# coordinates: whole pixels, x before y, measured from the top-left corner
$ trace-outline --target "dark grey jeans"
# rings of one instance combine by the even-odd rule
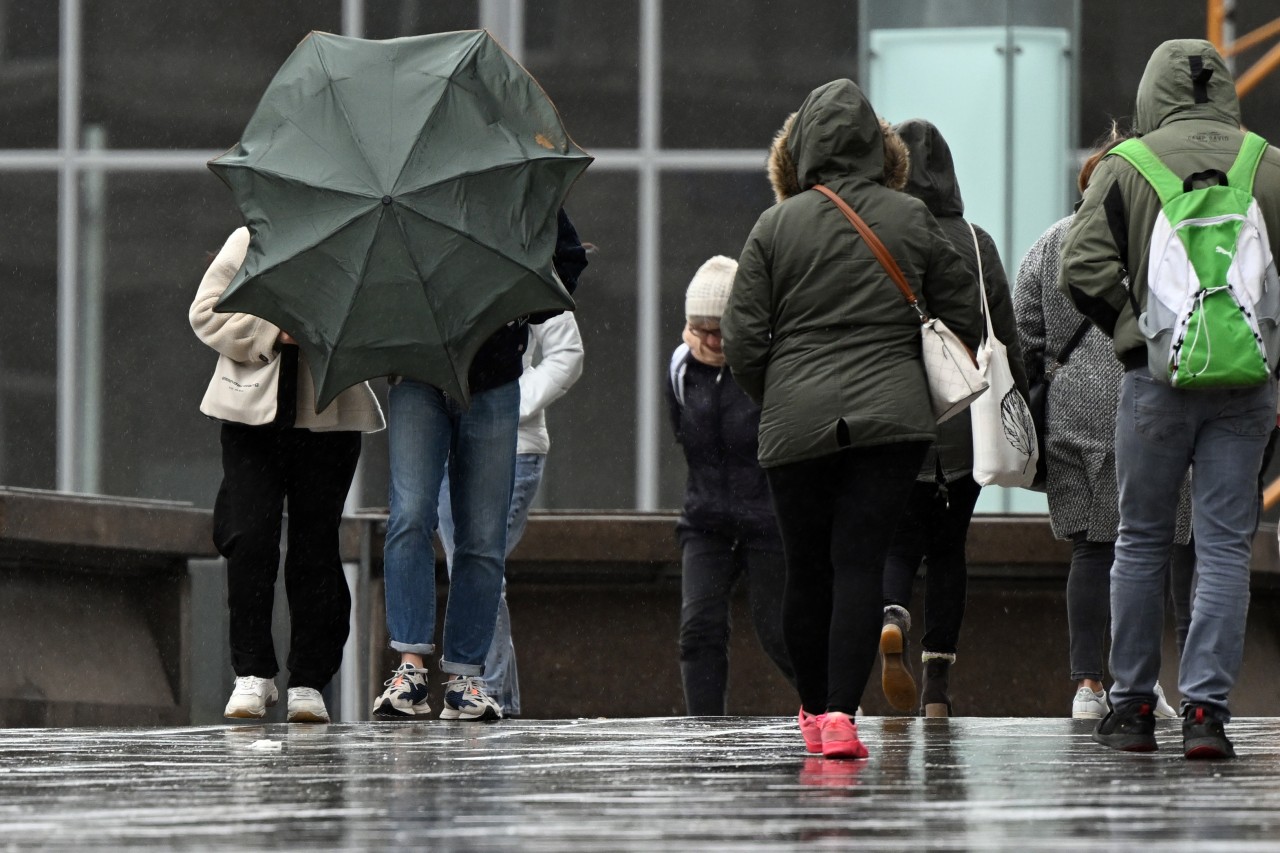
[[[717,716],[725,714],[727,699],[731,595],[742,578],[748,582],[750,607],[756,634],[763,648],[782,673],[794,684],[791,662],[786,650],[782,627],[782,605],[786,574],[785,561],[778,542],[760,543],[706,531],[688,530],[681,533],[682,555],[682,604],[679,642],[682,679],[688,716]]]
[[[1249,597],[1249,560],[1258,511],[1257,480],[1265,448],[1276,421],[1276,389],[1274,381],[1251,389],[1184,391],[1154,381],[1145,368],[1127,371],[1121,382],[1116,429],[1116,451],[1121,523],[1111,581],[1112,615],[1112,705],[1152,700],[1160,665],[1165,569],[1175,530],[1179,486],[1193,459],[1192,505],[1197,577],[1191,623],[1180,665],[1179,690],[1185,704],[1205,705],[1224,719],[1229,714],[1228,699],[1241,662]]]

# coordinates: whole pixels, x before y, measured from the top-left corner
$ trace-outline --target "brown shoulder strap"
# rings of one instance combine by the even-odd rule
[[[907,302],[923,316],[914,293],[897,263],[888,250],[871,229],[845,201],[824,185],[818,184],[812,187],[823,194],[836,205],[859,233],[881,265],[888,273],[904,296]]]

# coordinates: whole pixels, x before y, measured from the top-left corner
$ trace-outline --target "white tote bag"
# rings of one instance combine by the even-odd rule
[[[1015,386],[1005,345],[994,334],[986,293],[980,250],[975,233],[970,225],[979,267],[979,287],[985,324],[985,334],[977,354],[978,364],[989,385],[988,391],[973,402],[970,407],[974,458],[972,475],[977,484],[1029,488],[1034,480],[1038,457],[1038,445],[1034,421],[1026,401]]]

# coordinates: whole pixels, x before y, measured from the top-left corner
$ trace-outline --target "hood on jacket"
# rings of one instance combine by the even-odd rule
[[[911,119],[894,126],[893,130],[900,138],[908,151],[910,164],[904,192],[921,200],[935,217],[963,217],[964,207],[955,172],[954,162],[949,146],[935,125],[924,119]]]
[[[830,82],[812,91],[797,111],[789,116],[773,140],[767,167],[776,200],[780,202],[818,184],[841,178],[858,177],[900,190],[906,180],[909,162],[906,148],[888,124],[876,116],[865,96],[852,80],[844,79]]]
[[[1139,84],[1136,102],[1134,129],[1140,135],[1150,132],[1172,121],[1191,119],[1205,119],[1227,123],[1239,127],[1241,121],[1240,110],[1233,79],[1222,58],[1210,42],[1198,39],[1164,41],[1152,54]]]

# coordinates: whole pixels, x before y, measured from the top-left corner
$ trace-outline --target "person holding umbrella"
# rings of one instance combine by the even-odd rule
[[[523,357],[528,341],[528,324],[514,320],[489,336],[474,359],[468,374],[471,404],[464,410],[457,399],[435,386],[413,379],[393,380],[389,398],[390,509],[384,553],[387,623],[392,648],[400,652],[401,661],[374,702],[372,714],[379,719],[411,718],[430,714],[424,656],[434,653],[435,563],[432,535],[438,522],[440,489],[447,468],[454,543],[449,596],[444,619],[441,669],[453,677],[446,682],[442,720],[486,720],[502,718],[501,704],[489,693],[482,675],[493,638],[503,590],[509,512],[515,475]],[[558,235],[552,260],[559,279],[571,293],[587,263],[585,251],[569,218],[562,209],[557,216]],[[528,317],[530,323],[542,323],[552,315],[546,313]]]
[[[472,719],[491,717],[497,709],[477,684],[496,618],[504,565],[505,524],[511,496],[523,353],[527,345],[528,325],[575,307],[569,291],[586,256],[560,205],[592,158],[574,144],[543,88],[484,30],[474,30],[378,41],[311,32],[276,72],[237,145],[208,164],[232,191],[252,235],[246,260],[213,310],[251,314],[290,330],[313,375],[317,410],[346,389],[372,377],[394,377],[390,397],[391,514],[384,554],[388,629],[402,662],[373,708],[376,716],[416,716],[427,712],[421,656],[434,651],[435,565],[431,536],[436,520],[438,490],[448,463],[459,545],[444,630],[442,669],[452,675],[442,717]]]
[[[221,421],[223,478],[214,509],[214,542],[227,564],[230,641],[236,684],[223,713],[229,718],[261,718],[279,699],[274,679],[279,670],[270,630],[284,505],[288,501],[289,517],[285,573],[291,623],[287,719],[291,722],[330,722],[321,692],[339,667],[349,628],[350,597],[339,553],[339,524],[361,449],[361,432],[375,432],[385,427],[380,407],[366,382],[348,388],[320,412],[314,412],[311,375],[291,336],[273,323],[245,313],[216,313],[213,308],[243,263],[251,240],[247,227],[234,231],[205,273],[189,313],[190,324],[201,341],[220,353],[216,371],[200,407],[203,413]]]

